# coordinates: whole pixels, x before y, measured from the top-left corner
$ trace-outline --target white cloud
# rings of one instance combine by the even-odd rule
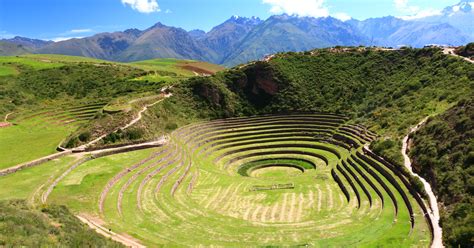
[[[404,15],[398,17],[405,20],[410,20],[423,18],[431,16],[440,15],[442,11],[429,8],[431,9],[422,9],[418,6],[413,5],[409,4],[409,0],[394,0],[394,4],[396,9]]]
[[[271,5],[270,12],[275,14],[284,13],[291,15],[305,16],[316,17],[325,17],[329,16],[329,12],[328,8],[324,4],[324,0],[263,0],[263,3]]]
[[[344,22],[350,20],[352,17],[345,13],[340,12],[338,13],[332,14],[332,16]]]
[[[404,20],[410,20],[419,19],[427,17],[440,15],[443,13],[439,10],[429,9],[428,10],[424,10],[420,11],[417,13],[412,15],[400,16],[398,17]]]
[[[89,33],[93,31],[92,29],[74,29],[69,31],[71,33]]]
[[[126,5],[130,5],[131,8],[138,11],[142,13],[148,13],[157,12],[161,11],[157,2],[157,0],[121,0],[122,3]]]
[[[9,39],[14,37],[17,36],[6,31],[0,30],[0,39]]]
[[[167,14],[173,13],[170,9],[166,9],[165,12]]]
[[[75,38],[78,39],[85,38],[83,37],[57,37],[53,38],[47,40],[51,40],[55,42],[66,41],[66,40],[75,39]]]

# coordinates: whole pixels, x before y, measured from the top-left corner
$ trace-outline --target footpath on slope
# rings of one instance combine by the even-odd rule
[[[8,117],[12,114],[14,113],[12,111],[11,113],[7,113],[4,118],[4,120],[2,123],[0,120],[0,128],[5,127],[7,127],[13,125],[9,122],[8,121]]]
[[[86,153],[85,149],[91,145],[96,143],[106,136],[108,135],[106,134],[92,141],[87,144],[77,148],[71,149],[67,149],[59,147],[62,151],[58,153],[56,153],[39,158],[35,160],[19,164],[12,167],[7,168],[0,170],[0,176],[4,176],[18,171],[27,168],[39,165],[48,161],[59,158],[72,153]],[[115,152],[135,150],[161,146],[167,142],[167,138],[163,136],[162,138],[156,141],[149,142],[107,149],[100,149],[93,152],[90,154],[94,155],[98,153],[110,152],[111,155]],[[142,119],[144,113],[148,108],[157,104],[172,96],[170,92],[169,94],[164,94],[164,98],[150,104],[145,105],[138,113],[137,117],[125,125],[116,130],[124,130],[128,128],[136,123]],[[168,88],[163,88],[162,91],[163,93]],[[7,118],[8,116],[4,117]]]
[[[82,222],[86,224],[91,228],[95,230],[98,233],[104,236],[120,243],[128,247],[138,248],[142,248],[146,247],[133,239],[123,235],[118,234],[104,227],[97,221],[93,220],[90,218],[84,215],[76,215],[77,218]]]
[[[8,113],[5,115],[4,122],[8,122],[8,117],[13,114],[13,112],[9,112],[11,113]]]
[[[443,54],[447,55],[451,55],[452,56],[464,59],[466,61],[471,62],[469,63],[474,63],[474,60],[472,60],[469,58],[461,56],[455,53],[455,49],[450,47],[445,47],[447,48],[443,48]]]
[[[439,224],[440,217],[439,210],[436,197],[433,192],[430,184],[423,178],[414,172],[413,171],[411,161],[408,155],[409,135],[415,132],[427,121],[428,117],[427,117],[417,125],[411,129],[409,133],[403,138],[402,152],[404,159],[404,165],[409,171],[412,175],[418,177],[423,184],[426,192],[429,198],[429,203],[431,212],[429,212],[429,216],[432,222],[433,226],[433,238],[432,242],[431,247],[434,248],[444,247],[442,241],[442,229]]]
[[[62,174],[57,178],[54,181],[42,195],[41,200],[42,204],[46,203],[48,197],[56,185],[73,170],[83,163],[98,157],[110,155],[115,153],[160,146],[164,145],[169,140],[164,135],[162,138],[156,141],[149,142],[125,146],[120,147],[96,150],[91,152],[84,152],[75,153],[75,155],[78,159]],[[112,239],[128,247],[139,248],[146,247],[133,239],[123,235],[115,233],[104,227],[97,221],[92,220],[84,215],[75,215],[79,220],[87,225],[98,233],[104,236]],[[69,150],[65,149],[64,151],[43,157],[30,162],[20,164],[16,166],[0,170],[0,176],[2,176],[10,174],[26,168],[32,167],[57,158],[67,155],[72,154],[73,150]],[[150,104],[145,105],[138,113],[137,117],[127,124],[119,128],[123,130],[128,128],[141,120],[144,112],[150,107],[155,105],[169,97],[173,94],[165,94],[164,98]],[[88,146],[97,142],[107,135],[104,135],[88,144]],[[89,158],[84,156],[88,154],[93,156]],[[5,119],[6,121],[10,114],[5,115]]]
[[[144,112],[148,110],[148,108],[153,106],[163,101],[167,98],[171,97],[173,95],[170,93],[168,94],[164,94],[164,99],[161,99],[150,104],[145,105],[138,113],[137,117],[135,118],[125,125],[116,129],[114,132],[118,131],[119,130],[124,130],[135,124],[142,119],[143,115]],[[104,138],[109,134],[107,133],[95,139],[88,143],[77,148],[73,149],[73,151],[85,151],[86,148],[91,146],[91,145],[95,144]],[[164,92],[164,89],[162,89],[162,92]]]

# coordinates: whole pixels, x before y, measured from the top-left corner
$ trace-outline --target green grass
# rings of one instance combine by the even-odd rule
[[[30,54],[26,55],[22,55],[19,57],[33,59],[43,62],[46,62],[46,64],[48,60],[52,62],[67,63],[87,62],[96,63],[116,63],[114,62],[87,57],[75,56],[63,55],[55,54]]]
[[[26,56],[19,56],[1,57],[0,55],[0,64],[4,64],[13,63],[18,64],[25,65],[37,70],[42,69],[47,69],[60,67],[64,65],[63,63],[47,60],[49,59],[44,59]]]
[[[112,177],[126,167],[149,155],[153,151],[149,150],[138,151],[106,157],[90,161],[79,166],[74,172],[65,177],[57,186],[51,195],[50,194],[49,202],[66,205],[75,212],[86,212],[94,214],[98,213],[97,200],[100,196],[101,190]]]
[[[55,203],[64,203],[76,213],[86,213],[98,216],[114,231],[124,232],[151,246],[229,245],[234,244],[245,246],[276,245],[352,246],[363,247],[392,246],[428,246],[430,237],[422,212],[400,179],[396,177],[396,185],[402,185],[402,194],[380,173],[368,174],[360,163],[355,165],[381,190],[381,185],[375,178],[380,177],[394,195],[399,205],[398,217],[394,218],[395,207],[386,191],[381,191],[386,203],[382,209],[379,196],[362,177],[352,176],[346,168],[339,169],[336,165],[341,162],[334,154],[325,150],[309,148],[294,148],[300,152],[313,152],[328,159],[327,166],[318,159],[316,169],[289,175],[284,171],[271,169],[264,177],[243,177],[238,174],[238,166],[244,163],[252,163],[253,159],[245,159],[225,165],[238,154],[223,154],[241,148],[249,148],[271,144],[276,145],[315,144],[336,149],[345,161],[352,154],[342,148],[315,140],[295,141],[280,141],[276,139],[303,133],[287,126],[277,130],[281,137],[259,138],[260,133],[251,131],[254,127],[232,127],[219,134],[213,132],[193,147],[195,140],[186,140],[177,132],[173,133],[171,142],[161,155],[128,173],[112,187],[105,200],[105,211],[99,214],[98,201],[101,192],[112,177],[151,154],[152,150],[116,155],[91,161],[80,166],[62,180],[54,190],[49,201]],[[342,112],[370,124],[372,129],[393,141],[390,150],[399,153],[396,138],[426,115],[443,112],[462,96],[469,94],[470,65],[443,57],[434,50],[412,50],[402,53],[332,54],[324,50],[317,57],[300,54],[284,54],[277,57],[269,64],[259,63],[210,77],[197,78],[174,88],[174,97],[150,109],[139,126],[156,134],[164,130],[169,131],[192,121],[218,117],[297,110]],[[0,169],[5,161],[11,164],[48,154],[72,130],[72,126],[56,128],[40,119],[19,121],[17,126],[0,129]],[[149,74],[133,81],[136,85],[122,82],[106,95],[125,97],[136,94],[136,87],[161,80],[168,81],[193,76],[193,72],[182,67],[186,63],[209,70],[208,65],[197,62],[163,59],[133,63],[127,65],[146,70]],[[17,194],[20,198],[29,197],[45,177],[54,178],[70,164],[70,158],[65,158],[0,179],[0,185],[6,188],[0,196],[5,198]],[[9,58],[37,69],[43,69],[69,63],[84,62],[82,57],[72,58],[65,56],[34,55]],[[244,81],[249,86],[267,86],[278,85],[282,90],[272,97],[270,102],[264,102],[268,98],[249,97],[246,91],[238,87]],[[250,192],[248,189],[256,185],[268,186],[293,182],[295,189]],[[260,217],[264,210],[276,206],[278,211],[284,212],[281,222]],[[409,214],[402,197],[403,192],[407,194],[415,213],[415,227],[410,231]],[[236,138],[226,138],[234,130],[257,141],[249,144],[239,144]],[[331,175],[333,168],[352,197],[349,202]],[[137,202],[138,189],[149,173],[156,173],[142,188],[141,201]],[[260,148],[241,153],[280,151],[284,148]],[[164,166],[173,156],[179,159],[157,172],[158,166]],[[223,139],[228,147],[222,147],[209,137]],[[118,198],[123,193],[121,216],[117,210]],[[167,179],[157,194],[154,189],[163,178]],[[177,180],[183,180],[173,196],[171,192]],[[364,187],[375,200],[371,208]],[[95,66],[88,65],[84,72],[98,71]],[[361,207],[357,208],[356,191],[360,193]],[[189,162],[193,162],[186,177],[182,177]],[[298,212],[300,198],[304,199],[302,212]],[[170,155],[175,143],[178,149],[177,154]],[[123,109],[123,104],[112,105],[112,109]],[[5,77],[5,85],[10,85],[12,77]],[[196,183],[191,193],[187,189],[191,183]],[[270,127],[272,123],[260,123],[260,127]],[[10,67],[6,58],[0,64]],[[115,120],[122,119],[122,115],[114,115]],[[262,156],[278,160],[279,156]],[[71,96],[62,100],[74,102]],[[206,131],[205,125],[195,130]],[[214,162],[220,155],[224,156],[220,161]],[[347,171],[348,178],[344,177],[342,171]],[[322,207],[318,210],[318,196]],[[293,197],[298,203],[292,207]],[[11,90],[12,99],[18,98]],[[211,152],[201,151],[206,146]],[[103,63],[91,59],[90,63]],[[310,206],[310,193],[314,198]],[[282,209],[283,203],[287,208],[285,213]],[[296,159],[302,155],[290,155]],[[19,180],[29,177],[24,183]],[[46,77],[44,86],[50,81]],[[74,72],[77,68],[67,67]]]
[[[99,217],[105,221],[107,228],[131,235],[149,246],[228,245],[248,246],[267,245],[293,245],[309,244],[315,246],[355,246],[359,247],[390,246],[428,246],[430,238],[428,227],[416,202],[409,197],[416,213],[414,230],[410,231],[409,214],[398,191],[381,173],[376,173],[395,195],[399,208],[395,222],[394,207],[388,194],[382,190],[386,205],[382,208],[380,198],[367,182],[360,178],[374,200],[372,208],[360,184],[355,184],[361,196],[361,206],[357,210],[357,201],[354,193],[340,171],[336,171],[350,192],[351,199],[348,203],[343,193],[336,182],[332,179],[331,172],[341,162],[334,153],[339,153],[345,161],[351,153],[335,145],[313,141],[277,141],[282,137],[292,137],[288,133],[291,128],[281,128],[279,137],[259,139],[259,132],[254,128],[272,128],[272,123],[267,121],[264,125],[244,127],[229,127],[220,133],[204,126],[195,128],[196,132],[207,132],[207,139],[220,137],[193,148],[200,136],[188,141],[184,140],[185,129],[180,129],[173,133],[171,143],[163,148],[128,153],[101,158],[84,163],[63,179],[54,190],[49,199],[51,203],[64,203],[76,213],[85,213]],[[275,155],[264,155],[254,159],[272,159],[277,163],[294,163],[306,169],[304,173],[287,173],[288,171],[270,171],[262,177],[245,177],[238,174],[239,165],[252,164],[253,159],[232,160],[239,155],[257,152],[270,152],[281,151],[296,144],[301,145],[310,144],[326,147],[334,151],[300,147],[292,150],[315,153],[328,159],[327,165],[321,159],[303,155],[291,154],[282,157]],[[98,202],[102,191],[111,179],[122,171],[124,176],[114,183],[106,195],[103,214],[99,211]],[[295,189],[251,191],[254,186],[268,186],[292,183]],[[236,132],[248,138],[253,137],[256,141],[240,146],[237,138],[226,138]],[[135,169],[127,169],[156,152],[156,157]],[[317,165],[315,169],[308,163],[295,160],[298,158],[308,159]],[[270,148],[263,145],[281,145],[281,148]],[[383,189],[372,176],[367,174],[370,179]],[[190,193],[187,189],[194,180],[194,185]],[[276,210],[275,221],[271,215],[272,209]],[[160,189],[156,191],[161,180],[165,180]],[[178,180],[183,180],[179,187],[174,186]],[[245,148],[253,148],[245,152],[236,151]],[[264,162],[253,162],[256,167]],[[183,177],[190,162],[188,174]],[[408,189],[403,188],[403,192],[409,195]],[[173,156],[179,160],[171,163]],[[142,200],[137,201],[138,191]],[[203,151],[205,147],[215,150]],[[398,178],[397,184],[404,185]],[[227,144],[232,144],[226,148],[221,147]],[[117,208],[121,204],[121,214]],[[174,151],[176,143],[178,150]],[[232,152],[221,158],[227,152]]]
[[[74,215],[70,213],[66,207],[62,206],[44,206],[39,208],[29,205],[24,200],[14,200],[10,201],[0,201],[0,225],[3,229],[0,233],[0,246],[5,247],[124,247],[118,243],[105,238],[99,234],[80,223]]]
[[[0,76],[14,75],[18,73],[18,72],[13,66],[1,65],[0,66]]]
[[[7,168],[22,163],[34,160],[41,157],[54,153],[58,144],[74,130],[74,126],[65,126],[51,125],[41,118],[33,118],[33,119],[22,121],[15,125],[4,128],[0,128],[0,169]]]
[[[22,170],[6,176],[0,177],[0,200],[21,199],[27,199],[31,202],[35,202],[39,203],[41,190],[45,190],[49,184],[70,166],[70,165],[75,159],[71,157],[62,157],[62,158],[50,161],[35,167]]]
[[[139,68],[151,72],[147,75],[142,77],[137,78],[138,80],[161,81],[170,82],[175,81],[179,79],[183,79],[197,75],[194,71],[197,71],[198,75],[200,71],[207,71],[212,74],[219,71],[223,70],[224,68],[218,65],[211,64],[209,63],[191,60],[181,60],[169,58],[168,59],[157,59],[142,61],[134,62],[130,63],[130,64]]]

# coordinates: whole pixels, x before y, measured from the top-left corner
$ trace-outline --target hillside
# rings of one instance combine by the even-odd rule
[[[0,168],[4,168],[35,159],[55,152],[58,145],[70,135],[76,132],[89,134],[88,139],[95,138],[107,132],[111,132],[124,123],[131,120],[143,105],[160,97],[162,87],[173,84],[181,80],[198,75],[209,75],[223,69],[219,66],[197,61],[169,59],[160,59],[129,64],[112,62],[88,58],[59,55],[23,55],[14,57],[0,57],[0,123],[7,123],[8,127],[0,129]],[[161,135],[162,129],[153,129],[154,133],[149,132],[147,138]],[[17,150],[24,150],[24,156],[17,156]]]
[[[297,53],[280,53],[268,59],[221,71],[219,66],[196,61],[167,59],[143,61],[135,63],[118,63],[87,58],[53,55],[32,55],[0,58],[1,66],[13,70],[0,78],[3,113],[14,113],[6,117],[9,126],[0,129],[0,170],[53,153],[58,144],[68,148],[81,146],[101,137],[91,148],[106,148],[158,139],[167,134],[166,142],[159,147],[110,155],[105,151],[74,153],[0,177],[0,199],[28,199],[30,203],[65,204],[73,214],[87,214],[105,230],[112,229],[123,237],[131,237],[150,246],[204,244],[228,245],[246,236],[245,244],[304,244],[344,246],[353,245],[426,246],[430,241],[430,222],[427,218],[421,185],[400,166],[401,139],[410,128],[428,115],[441,114],[464,98],[473,96],[474,65],[435,48],[393,50],[361,47],[336,47]],[[274,235],[276,227],[290,233],[294,239],[284,240]],[[129,128],[120,130],[140,113],[144,116]],[[446,244],[465,238],[448,233]],[[38,210],[28,205],[27,214],[36,218]],[[43,219],[41,225],[48,229],[51,222]],[[451,109],[445,118],[455,120]],[[227,117],[242,117],[225,120],[207,121]],[[58,222],[69,219],[69,215],[60,217]],[[44,229],[36,228],[33,233],[43,233]],[[246,229],[236,236],[235,229]],[[340,230],[327,237],[334,228]],[[390,162],[383,160],[378,155],[384,155]],[[174,86],[162,92],[163,86]],[[371,151],[363,148],[371,143]],[[443,220],[450,225],[449,217]]]
[[[0,56],[6,56],[19,55],[29,53],[32,51],[26,48],[22,45],[17,44],[13,43],[5,42],[0,42]]]
[[[9,201],[0,201],[0,224],[2,228],[0,235],[0,246],[13,247],[21,246],[38,247],[48,246],[53,247],[61,246],[76,247],[124,247],[118,243],[105,238],[80,223],[76,218],[66,207],[53,205],[44,207],[40,209],[36,209],[28,205],[25,201],[15,200]]]
[[[474,160],[474,102],[472,99],[462,101],[452,108],[440,115],[429,119],[421,129],[412,135],[411,150],[410,154],[416,171],[432,185],[442,207],[441,216],[441,223],[443,230],[443,238],[449,247],[469,247],[473,245],[474,230],[471,224],[474,220],[473,214],[474,194],[473,188],[474,176],[473,168]]]
[[[473,65],[457,58],[443,55],[440,49],[408,49],[389,51],[367,48],[338,48],[318,50],[302,53],[288,53],[278,54],[268,62],[258,62],[229,70],[208,78],[192,78],[175,90],[185,98],[194,95],[195,103],[176,103],[197,108],[202,118],[214,118],[272,113],[309,111],[341,113],[359,120],[381,135],[379,141],[374,143],[373,149],[400,163],[403,161],[400,152],[401,145],[400,140],[407,130],[426,116],[442,112],[457,102],[459,98],[473,93]]]

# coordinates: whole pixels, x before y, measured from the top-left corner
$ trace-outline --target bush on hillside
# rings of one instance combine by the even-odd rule
[[[0,226],[2,231],[0,233],[0,246],[11,247],[123,247],[122,245],[104,237],[96,233],[94,230],[90,229],[73,215],[66,207],[53,205],[44,206],[40,210],[27,205],[26,201],[22,200],[11,200],[9,201],[0,201]]]
[[[429,119],[425,125],[413,135],[413,146],[410,155],[413,160],[414,169],[430,183],[439,200],[444,206],[441,212],[441,222],[445,244],[450,247],[474,247],[474,228],[472,224],[474,220],[474,161],[473,157],[474,151],[474,99],[460,101],[457,105],[441,115]]]

